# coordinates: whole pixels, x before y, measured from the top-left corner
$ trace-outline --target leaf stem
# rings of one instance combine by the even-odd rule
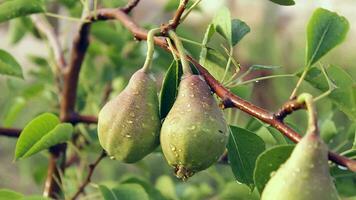
[[[147,35],[147,53],[145,62],[142,68],[144,72],[149,72],[152,63],[154,51],[154,35],[160,32],[160,28],[155,28],[150,30]]]
[[[309,67],[305,68],[295,87],[290,96],[289,99],[294,99],[296,96],[296,94],[302,82],[305,78],[309,69]]]
[[[183,70],[183,74],[186,75],[191,75],[192,73],[189,63],[186,58],[186,55],[185,50],[182,44],[180,39],[176,33],[172,30],[169,31],[169,36],[171,37],[174,42],[180,56]]]
[[[248,80],[243,82],[237,83],[233,85],[228,86],[230,87],[234,87],[242,85],[249,84],[255,82],[257,82],[263,80],[275,78],[289,77],[293,77],[296,75],[294,74],[282,74],[280,75],[274,75],[261,77],[253,79]]]
[[[312,133],[312,134],[319,135],[317,120],[316,112],[314,104],[313,96],[311,94],[307,93],[302,93],[302,94],[298,96],[297,101],[299,103],[305,103],[307,109],[308,117],[308,125],[307,134]]]

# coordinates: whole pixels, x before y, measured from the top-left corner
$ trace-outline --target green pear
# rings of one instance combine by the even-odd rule
[[[222,112],[219,108],[213,96],[209,87],[203,78],[198,75],[187,75],[181,80],[177,97],[175,102],[163,123],[161,131],[160,139],[163,153],[169,165],[175,169],[175,173],[177,177],[185,180],[197,172],[207,168],[217,161],[222,153],[224,152],[228,137],[227,125]]]
[[[134,73],[125,89],[121,93],[106,104],[99,113],[98,120],[98,135],[100,144],[112,159],[117,159],[129,163],[135,162],[141,159],[153,151],[159,144],[159,135],[161,123],[160,122],[157,91],[155,80],[148,73],[141,69]]]
[[[306,134],[296,146],[288,160],[278,169],[268,182],[263,191],[261,199],[264,200],[335,200],[339,199],[336,189],[333,183],[332,178],[329,173],[328,160],[328,148],[316,133],[311,132]]]

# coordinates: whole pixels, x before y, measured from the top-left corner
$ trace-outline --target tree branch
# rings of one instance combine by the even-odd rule
[[[15,137],[15,138],[19,137],[20,134],[22,130],[21,129],[9,128],[1,128],[0,126],[0,135],[11,137]]]
[[[140,1],[141,0],[131,0],[125,7],[121,8],[122,11],[126,13],[132,12],[130,11],[137,6]]]
[[[179,26],[181,18],[184,12],[189,1],[190,0],[181,0],[179,6],[174,15],[173,19],[167,24],[162,26],[161,29],[161,30],[164,35],[168,33],[169,30],[174,30]]]
[[[87,176],[85,180],[80,186],[77,191],[71,199],[74,200],[82,193],[87,185],[91,182],[91,178],[95,169],[102,159],[106,157],[107,154],[106,154],[104,150],[94,163],[89,165],[89,171]]]

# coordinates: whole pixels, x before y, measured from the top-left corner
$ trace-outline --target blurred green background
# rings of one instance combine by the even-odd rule
[[[262,70],[251,74],[248,78],[277,74],[293,73],[302,69],[304,62],[306,27],[309,18],[315,8],[322,7],[335,11],[347,18],[350,23],[350,30],[345,42],[321,60],[321,64],[331,64],[342,67],[355,79],[356,75],[356,11],[356,0],[297,0],[295,6],[282,7],[265,0],[203,0],[199,8],[190,15],[178,31],[181,36],[199,42],[203,39],[205,30],[217,11],[224,6],[228,7],[233,17],[246,22],[252,30],[235,48],[234,58],[240,62],[243,71],[253,64],[273,65],[282,67],[275,70]],[[16,19],[0,25],[0,48],[5,49],[17,58],[25,73],[25,80],[0,76],[0,126],[21,128],[35,116],[43,112],[58,112],[58,100],[57,89],[53,84],[53,57],[45,41],[34,31],[22,31],[26,35],[18,36],[27,21],[23,19]],[[100,22],[93,25],[90,47],[83,66],[79,84],[77,108],[83,113],[96,115],[101,108],[104,89],[108,84],[113,86],[113,96],[121,91],[127,82],[131,74],[141,66],[144,60],[146,46],[145,42],[138,43],[118,22]],[[259,199],[256,191],[250,195],[248,187],[237,183],[228,165],[218,164],[194,176],[185,183],[176,179],[158,149],[157,151],[136,164],[130,165],[106,159],[99,165],[94,174],[93,183],[113,184],[137,177],[155,186],[167,199],[185,199],[189,200],[208,199]],[[9,188],[27,194],[41,194],[46,173],[48,153],[44,152],[25,160],[14,162],[13,158],[16,141],[14,138],[0,137],[0,188]],[[68,159],[74,156],[73,167],[67,168],[64,180],[64,192],[72,195],[87,173],[87,166],[100,154],[95,125],[80,125],[75,129],[78,135],[68,146]],[[282,103],[286,101],[298,78],[279,78],[258,82],[248,88],[247,99],[271,111],[278,109]],[[145,27],[157,26],[169,20],[174,10],[169,0],[143,0],[133,12],[133,18],[141,25]],[[329,113],[333,106],[329,101],[323,100],[318,104],[321,123],[331,118],[336,122],[330,126],[338,133],[349,135],[350,123],[342,112]],[[49,18],[56,27],[62,43],[68,53],[78,22]],[[49,8],[52,12],[67,16],[80,17],[81,5],[74,1],[62,0],[60,7],[57,1],[49,1]],[[153,66],[157,80],[161,80],[172,59],[171,55],[157,48],[156,55]],[[298,112],[287,120],[303,132],[306,122],[303,113]],[[123,5],[126,1],[114,0],[100,0],[101,7],[111,7]],[[89,195],[88,199],[100,199],[100,194],[95,185],[88,185],[87,190]],[[201,47],[185,43],[185,47],[197,58]],[[348,146],[340,146],[338,138],[328,144],[340,152]],[[316,94],[320,93],[305,82],[302,89]],[[245,124],[250,118],[240,113],[238,124]],[[356,195],[351,183],[351,188],[345,188],[347,196]],[[31,21],[25,29],[31,30]],[[75,155],[79,155],[79,161]]]

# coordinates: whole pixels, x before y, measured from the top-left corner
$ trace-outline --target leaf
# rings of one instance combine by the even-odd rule
[[[209,72],[212,76],[218,80],[220,80],[223,78],[225,71],[225,67],[227,62],[227,58],[222,55],[219,51],[212,49],[209,48],[206,53],[206,57],[202,59],[200,64],[202,64]],[[230,70],[226,79],[230,78],[232,76],[233,72],[231,71]]]
[[[168,113],[173,105],[177,96],[178,91],[178,87],[182,74],[182,69],[177,61],[173,60],[170,66],[167,71],[164,79],[162,85],[161,93],[160,94],[160,113],[161,119],[165,118]]]
[[[288,6],[295,5],[295,4],[294,0],[270,0],[271,2],[281,5]]]
[[[320,135],[322,139],[326,142],[329,142],[333,137],[337,135],[337,129],[333,120],[329,118],[325,120],[324,120],[321,125],[320,128]]]
[[[162,175],[157,179],[155,187],[157,188],[166,199],[178,199],[175,188],[176,188],[173,181],[170,177],[166,175]]]
[[[235,46],[246,34],[250,32],[250,27],[244,22],[238,19],[233,19],[231,22],[232,40],[231,44],[233,45],[231,46]]]
[[[56,144],[64,142],[70,138],[73,132],[73,128],[71,124],[66,123],[60,124],[58,117],[50,113],[45,113],[37,117],[27,124],[21,133],[16,145],[15,154],[15,159],[24,158],[28,157],[40,151]]]
[[[284,163],[289,157],[295,145],[280,145],[271,148],[265,151],[257,157],[256,166],[253,174],[254,182],[259,192],[261,193],[270,178],[272,173],[278,169],[280,165]]]
[[[99,185],[99,189],[101,192],[105,200],[139,200],[149,200],[149,198],[143,187],[138,184],[121,184],[121,185],[111,188],[109,188],[103,185]]]
[[[202,46],[203,46],[201,50],[199,58],[199,62],[200,64],[204,63],[206,58],[208,49],[207,46],[208,43],[211,39],[215,32],[215,29],[213,24],[209,24],[209,25],[204,35],[203,41],[202,42]]]
[[[24,16],[35,13],[45,12],[44,0],[12,0],[10,1],[6,1],[0,4],[0,23],[17,17]]]
[[[132,176],[134,177],[129,177],[122,181],[120,182],[126,184],[128,183],[133,184],[138,184],[142,186],[143,187],[150,198],[150,200],[165,200],[165,199],[162,195],[160,191],[157,189],[151,184],[145,180],[140,177],[138,177]]]
[[[225,8],[220,9],[216,15],[213,20],[213,22],[216,32],[217,32],[229,42],[229,44],[232,44],[232,30],[231,17],[230,12],[228,8],[224,7]]]
[[[71,138],[73,131],[73,126],[69,123],[61,123],[63,124],[59,124],[52,130],[45,135],[30,148],[22,157],[23,158],[29,157],[30,156],[42,150],[47,149],[52,146],[65,142]]]
[[[255,166],[255,162],[259,154],[265,150],[265,145],[262,139],[255,134],[247,130],[238,127],[230,126],[230,131],[231,129],[229,140],[227,145],[228,153],[228,158],[230,162],[231,167],[236,179],[240,182],[246,184],[251,188],[253,187],[253,173]]]
[[[356,195],[356,189],[355,191],[356,185],[356,173],[346,169],[337,165],[335,165],[330,168],[330,173],[332,176],[337,190],[340,196],[347,197],[351,197]],[[355,157],[356,153],[356,150],[355,152],[351,152],[346,155],[349,156],[353,153]]]
[[[7,189],[0,189],[0,200],[18,200],[22,198],[23,196],[24,195],[17,192]]]
[[[0,49],[0,74],[2,74],[16,77],[23,78],[23,75],[21,67],[15,59],[9,53],[5,51]]]
[[[318,8],[313,14],[308,24],[307,29],[307,39],[306,62],[306,66],[309,67],[311,66],[332,49],[339,44],[344,40],[349,29],[349,24],[346,18],[340,16],[336,13],[322,8]]]
[[[337,87],[337,88],[332,91],[328,97],[338,108],[348,116],[351,120],[356,121],[356,89],[354,86],[355,83],[351,76],[341,68],[336,66],[331,66],[326,70],[328,75],[333,82]],[[315,88],[320,90],[320,91],[324,92],[328,91],[328,82],[320,69],[314,67],[309,70],[305,79],[308,82]]]
[[[26,103],[26,101],[23,97],[19,97],[14,100],[3,121],[3,126],[6,127],[11,127],[15,123],[18,116],[25,107]]]

